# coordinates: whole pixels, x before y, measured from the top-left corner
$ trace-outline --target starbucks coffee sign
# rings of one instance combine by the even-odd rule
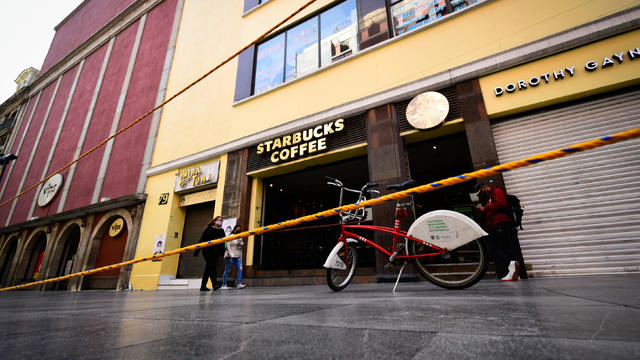
[[[37,203],[40,207],[44,207],[51,203],[60,190],[63,182],[63,178],[61,174],[56,174],[47,180],[43,185],[39,194]]]

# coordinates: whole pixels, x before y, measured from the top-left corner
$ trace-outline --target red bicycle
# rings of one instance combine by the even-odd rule
[[[484,276],[487,266],[487,253],[479,238],[488,235],[478,224],[463,214],[446,210],[436,210],[423,215],[416,220],[406,232],[400,229],[401,219],[407,216],[407,209],[412,206],[411,202],[399,200],[396,205],[394,228],[359,224],[367,217],[367,210],[363,208],[341,214],[341,233],[337,243],[327,258],[324,265],[327,270],[327,284],[333,291],[339,291],[347,287],[354,277],[358,259],[355,245],[359,243],[369,245],[388,256],[388,266],[402,262],[402,267],[398,276],[398,281],[407,262],[413,262],[420,273],[429,281],[438,286],[449,289],[462,289],[473,285]],[[325,177],[328,185],[332,185],[340,188],[339,206],[342,206],[345,191],[358,194],[358,203],[366,200],[370,196],[380,192],[372,189],[379,185],[374,183],[367,183],[359,190],[350,189],[344,186],[342,182],[335,178]],[[353,232],[356,228],[388,233],[394,236],[391,249],[386,249],[372,241]],[[414,186],[413,180],[398,184],[389,185],[386,189],[399,191],[408,189]]]

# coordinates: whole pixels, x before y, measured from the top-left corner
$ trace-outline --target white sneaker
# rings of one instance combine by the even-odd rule
[[[518,281],[519,277],[519,273],[520,267],[518,262],[516,261],[511,261],[508,267],[509,272],[506,276],[501,279],[503,281]]]
[[[242,289],[246,287],[246,285],[244,284],[240,284],[236,287],[239,289]]]
[[[221,289],[226,290],[231,288],[225,285],[220,288]]]

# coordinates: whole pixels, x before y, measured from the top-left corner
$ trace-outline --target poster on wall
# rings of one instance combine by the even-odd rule
[[[229,218],[231,219],[227,219],[223,220],[223,223],[222,228],[224,229],[226,236],[229,236],[232,232],[233,228],[236,226],[237,222],[237,218]]]
[[[164,253],[165,246],[166,240],[166,235],[157,235],[155,240],[154,243],[153,255],[162,254]],[[153,262],[162,261],[162,259],[154,259]]]

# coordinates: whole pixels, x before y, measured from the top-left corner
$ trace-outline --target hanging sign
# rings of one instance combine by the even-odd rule
[[[427,130],[439,126],[445,119],[449,111],[449,104],[447,98],[442,94],[435,92],[424,92],[411,100],[407,107],[406,112],[407,121],[415,128],[421,130]]]
[[[51,203],[60,190],[63,182],[63,178],[61,174],[56,174],[46,181],[43,186],[38,196],[38,206],[42,207],[46,206]]]
[[[114,220],[109,228],[109,236],[113,238],[117,237],[121,234],[124,228],[124,220],[121,218],[116,218],[118,219]]]

